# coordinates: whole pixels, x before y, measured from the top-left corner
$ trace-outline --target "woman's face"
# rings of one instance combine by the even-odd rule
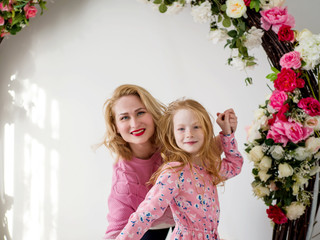
[[[137,145],[141,145],[146,143],[150,143],[150,139],[153,135],[155,130],[155,125],[151,113],[148,112],[145,106],[141,101],[140,98],[134,95],[130,95],[128,96],[124,96],[118,99],[114,105],[113,109],[115,118],[115,122],[117,131],[126,142],[128,142],[131,148]]]

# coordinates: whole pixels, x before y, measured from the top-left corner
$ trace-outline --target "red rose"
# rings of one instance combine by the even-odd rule
[[[275,223],[278,224],[282,224],[287,222],[288,220],[286,216],[281,209],[281,208],[275,205],[276,206],[269,206],[269,209],[266,210],[267,213],[269,218]]]
[[[279,30],[278,35],[278,39],[281,41],[293,41],[294,39],[294,33],[292,29],[291,31],[291,27],[287,25],[282,25]]]
[[[244,2],[246,6],[250,6],[251,0],[244,0]]]
[[[311,97],[307,97],[300,100],[298,104],[298,107],[303,109],[305,112],[311,116],[316,116],[320,115],[320,105],[319,101]]]
[[[287,120],[287,116],[286,118],[285,114],[289,109],[289,105],[288,103],[284,105],[283,105],[277,114],[277,118],[281,120],[282,121],[286,122]]]
[[[292,69],[282,68],[281,72],[277,74],[277,78],[274,82],[274,85],[276,89],[281,90],[279,91],[291,92],[296,88],[300,88],[304,86],[304,80],[302,79],[297,79],[297,74]]]

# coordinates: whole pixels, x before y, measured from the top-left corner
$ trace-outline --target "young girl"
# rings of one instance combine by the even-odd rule
[[[155,184],[139,207],[136,212],[132,214],[126,226],[116,239],[140,239],[156,219],[160,218],[169,206],[174,216],[175,226],[171,239],[193,240],[198,239],[212,239],[219,240],[218,228],[220,211],[216,185],[240,173],[243,162],[243,159],[237,148],[237,144],[230,124],[230,112],[223,113],[218,116],[217,122],[221,129],[220,137],[225,155],[225,158],[221,161],[217,143],[213,135],[213,126],[209,115],[202,105],[191,99],[177,101],[170,104],[160,123],[160,136],[163,147],[164,164],[153,177]]]
[[[104,239],[115,239],[126,224],[131,213],[135,212],[141,202],[142,202],[150,188],[146,183],[162,163],[162,159],[159,150],[159,142],[157,135],[159,120],[165,108],[162,104],[155,99],[152,95],[143,88],[135,85],[120,85],[114,92],[112,97],[105,102],[104,106],[106,129],[104,144],[109,150],[116,155],[117,160],[114,166],[113,171],[111,192],[108,201],[108,225]],[[142,239],[162,240],[166,239],[169,227],[175,225],[169,208],[166,213],[152,225],[154,229],[147,232]]]

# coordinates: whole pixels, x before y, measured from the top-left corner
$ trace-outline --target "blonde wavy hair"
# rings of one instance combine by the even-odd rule
[[[219,174],[221,163],[221,152],[219,148],[220,140],[214,137],[214,130],[211,118],[209,114],[203,106],[197,101],[190,99],[181,99],[175,101],[170,104],[162,117],[160,121],[160,127],[159,138],[162,145],[161,153],[164,162],[162,167],[160,167],[156,173],[150,179],[149,183],[154,184],[160,174],[167,169],[165,165],[169,162],[178,162],[181,164],[173,168],[181,169],[187,165],[192,169],[192,158],[190,154],[178,147],[175,140],[173,119],[175,114],[178,110],[184,109],[192,111],[198,119],[204,134],[204,142],[197,155],[201,162],[201,164],[209,174],[213,176],[212,182],[216,185],[224,181]]]
[[[102,144],[106,146],[112,153],[116,154],[118,160],[120,157],[126,160],[130,160],[132,157],[132,151],[129,145],[121,136],[117,131],[116,123],[115,122],[114,107],[116,103],[121,97],[133,95],[138,97],[144,105],[149,113],[151,113],[153,120],[155,124],[155,131],[153,136],[151,140],[154,145],[158,147],[159,143],[158,135],[159,121],[165,109],[164,105],[153,97],[148,91],[141,87],[136,85],[128,84],[124,84],[126,85],[121,85],[114,90],[112,97],[106,100],[103,106],[106,129],[105,135]]]

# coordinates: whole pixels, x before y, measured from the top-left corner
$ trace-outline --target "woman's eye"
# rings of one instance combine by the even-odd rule
[[[128,116],[124,116],[120,118],[121,121],[129,119],[129,117]]]
[[[142,115],[146,112],[142,111],[140,111],[136,114],[139,116],[140,115]]]

